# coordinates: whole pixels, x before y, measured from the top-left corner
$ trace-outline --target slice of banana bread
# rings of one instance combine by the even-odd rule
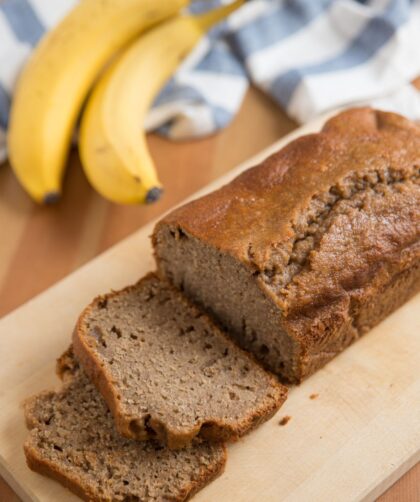
[[[116,426],[122,435],[142,440],[155,438],[172,448],[180,448],[190,443],[196,435],[212,441],[234,440],[273,415],[286,398],[286,388],[279,384],[275,377],[267,373],[247,354],[240,349],[213,324],[208,317],[190,304],[180,292],[153,274],[149,274],[134,286],[97,298],[83,312],[74,331],[73,344],[76,356],[91,379],[95,383],[107,402],[114,416]]]
[[[28,400],[25,405],[25,413],[30,435],[24,446],[28,465],[33,470],[57,480],[85,500],[105,502],[152,501],[184,501],[202,488],[222,471],[226,460],[225,447],[220,444],[201,443],[182,450],[174,451],[163,447],[155,441],[139,442],[121,437],[115,429],[111,414],[102,398],[88,378],[72,359],[71,355],[66,354],[67,367],[60,367],[58,372],[68,375],[60,392],[44,392]]]
[[[292,382],[300,381],[322,366],[403,303],[420,289],[420,126],[398,115],[363,108],[346,111],[328,121],[320,133],[299,138],[259,165],[246,171],[223,188],[172,211],[156,227],[153,239],[160,274],[174,284],[199,306],[212,314],[234,337],[239,344],[260,359],[267,368]]]

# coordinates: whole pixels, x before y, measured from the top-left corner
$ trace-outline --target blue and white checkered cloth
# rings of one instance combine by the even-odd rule
[[[291,117],[302,123],[329,109],[351,104],[368,103],[381,108],[396,111],[415,119],[420,119],[420,92],[409,82],[420,73],[420,0],[250,0],[225,22],[204,37],[157,99],[146,120],[146,126],[174,139],[206,135],[226,126],[238,111],[248,86],[252,83],[271,96]],[[77,0],[0,0],[0,161],[6,157],[6,132],[14,85],[23,64],[44,32],[54,26],[75,4]],[[192,10],[198,11],[226,2],[222,0],[194,2]]]

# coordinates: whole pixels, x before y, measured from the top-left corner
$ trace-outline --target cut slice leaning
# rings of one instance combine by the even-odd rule
[[[182,294],[153,274],[149,274],[136,285],[95,299],[82,313],[75,330],[73,340],[75,353],[88,375],[97,386],[113,413],[117,429],[125,436],[142,440],[157,438],[171,448],[179,448],[188,444],[197,436],[213,441],[235,440],[274,414],[286,398],[286,389],[271,375],[267,373],[247,354],[240,349],[213,324],[210,319],[186,300]]]

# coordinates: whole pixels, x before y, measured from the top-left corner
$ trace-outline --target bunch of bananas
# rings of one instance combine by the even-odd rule
[[[18,83],[11,110],[8,144],[10,163],[22,185],[35,201],[42,203],[54,202],[60,197],[63,174],[75,126],[80,114],[79,150],[84,170],[93,187],[106,198],[114,202],[130,204],[153,202],[159,198],[161,187],[148,149],[142,124],[145,116],[155,97],[182,60],[209,28],[242,4],[240,0],[198,16],[181,14],[180,10],[188,4],[188,0],[82,0],[59,25],[42,39],[24,69]]]

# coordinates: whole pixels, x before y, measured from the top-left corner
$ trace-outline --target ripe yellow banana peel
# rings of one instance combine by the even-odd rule
[[[181,15],[168,20],[149,31],[128,47],[106,71],[95,86],[82,116],[79,143],[79,148],[84,170],[90,182],[96,190],[106,198],[117,203],[132,204],[153,202],[158,199],[161,191],[161,185],[157,177],[155,167],[147,146],[143,124],[145,116],[157,94],[176,69],[181,61],[193,48],[208,29],[244,3],[240,0],[201,15]]]
[[[83,103],[91,86],[105,64],[114,54],[147,28],[175,14],[184,6],[188,4],[188,0],[83,0],[68,14],[60,24],[43,38],[31,56],[18,82],[12,105],[8,138],[8,151],[11,165],[22,185],[36,202],[52,202],[60,196],[62,177],[75,124]]]

